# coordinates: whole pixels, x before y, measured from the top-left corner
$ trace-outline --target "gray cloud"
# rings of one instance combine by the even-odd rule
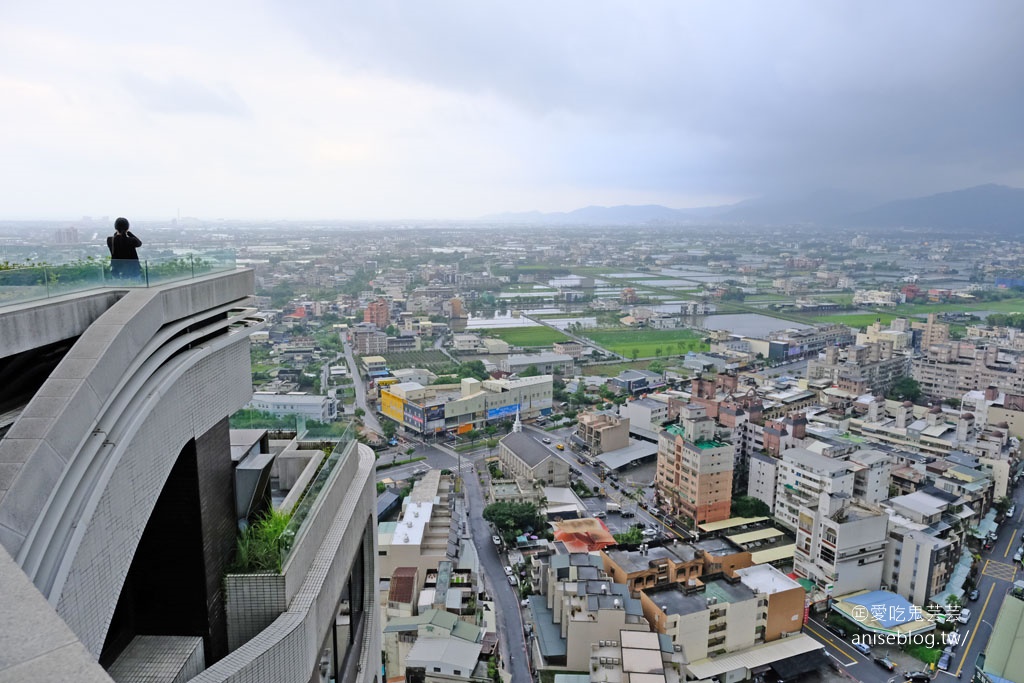
[[[1024,4],[1003,2],[783,3],[574,2],[505,4],[462,2],[325,2],[281,5],[283,16],[318,51],[348,70],[379,74],[470,94],[489,93],[539,119],[568,112],[578,126],[545,154],[563,173],[613,186],[753,194],[827,185],[899,196],[991,181],[1024,183],[1024,138],[1018,131],[1024,108],[1024,43]]]

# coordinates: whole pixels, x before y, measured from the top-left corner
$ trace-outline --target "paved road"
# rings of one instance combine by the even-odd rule
[[[1012,562],[1013,555],[1022,542],[1022,522],[1024,518],[1024,497],[1018,488],[1013,494],[1018,511],[1014,518],[1000,525],[998,538],[992,550],[982,552],[981,569],[977,584],[980,595],[979,600],[966,605],[971,611],[969,622],[958,627],[960,642],[947,672],[936,672],[935,683],[953,683],[954,679],[965,680],[972,678],[977,657],[986,647],[1001,604],[1012,586],[1013,581],[1022,575],[1019,563]],[[805,625],[804,631],[824,644],[829,652],[851,677],[866,683],[886,683],[893,675],[883,670],[869,658],[854,650],[849,643],[827,630],[820,619],[812,618],[809,624]],[[899,652],[897,647],[887,649],[875,647],[872,656],[890,654],[900,665],[896,678],[902,682],[902,673],[911,670],[921,670],[925,668],[920,661]]]
[[[485,506],[483,491],[478,478],[473,471],[468,471],[464,477],[467,508],[473,542],[476,548],[484,579],[484,586],[495,605],[501,650],[503,654],[504,668],[512,674],[512,683],[531,683],[533,678],[526,663],[528,659],[518,592],[509,584],[504,570],[505,562],[492,541],[492,533],[488,524],[482,517],[482,511]],[[482,455],[472,456],[472,463],[484,468]]]
[[[370,409],[367,404],[365,387],[359,366],[356,362],[351,346],[347,340],[342,338],[345,355],[355,390],[355,404],[364,411],[363,422],[366,427],[380,434],[384,433],[383,432],[373,410]]]

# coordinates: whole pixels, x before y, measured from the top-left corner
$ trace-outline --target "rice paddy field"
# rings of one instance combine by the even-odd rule
[[[480,331],[487,336],[498,338],[514,346],[531,347],[540,347],[549,346],[554,343],[570,339],[564,334],[547,326],[537,325],[537,326],[501,328],[491,328]]]
[[[708,351],[709,345],[703,342],[700,334],[690,329],[661,330],[639,329],[606,329],[602,330],[587,330],[580,336],[585,336],[604,348],[630,358],[636,349],[638,358],[657,357],[660,348],[660,356],[681,355],[690,351]]]

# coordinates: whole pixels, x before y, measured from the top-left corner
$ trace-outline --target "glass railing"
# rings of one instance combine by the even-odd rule
[[[21,267],[0,270],[0,307],[102,288],[143,288],[190,279],[211,273],[228,271],[236,269],[235,254],[229,251],[211,251],[180,256],[135,260],[88,259],[66,264]]]
[[[292,510],[291,517],[285,530],[282,535],[281,549],[283,566],[292,548],[305,530],[304,525],[309,518],[320,494],[327,488],[338,468],[339,463],[343,461],[355,446],[356,441],[354,431],[354,427],[350,424],[340,436],[333,436],[337,441],[331,453],[324,461],[319,471],[308,486],[302,497]]]

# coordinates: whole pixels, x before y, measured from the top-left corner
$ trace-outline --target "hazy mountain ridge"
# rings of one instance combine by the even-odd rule
[[[538,211],[494,214],[481,219],[500,222],[583,224],[644,224],[651,223],[708,224],[799,224],[858,227],[959,228],[980,228],[1004,231],[1024,230],[1024,189],[988,184],[969,188],[914,198],[879,203],[877,199],[840,190],[826,189],[795,195],[756,198],[730,205],[682,209],[674,209],[659,205],[588,206],[568,212],[543,213]]]

